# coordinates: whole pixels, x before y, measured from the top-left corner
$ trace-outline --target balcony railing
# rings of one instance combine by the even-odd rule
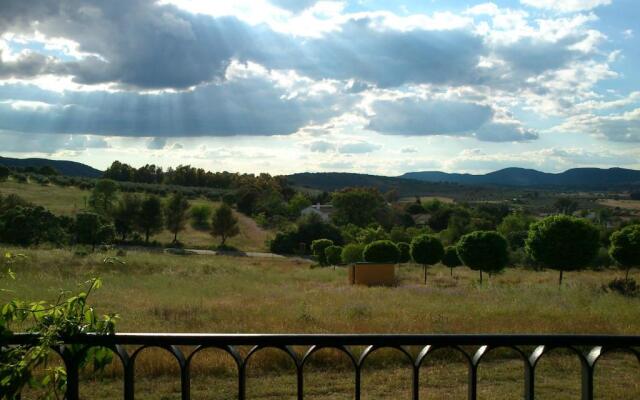
[[[388,348],[399,350],[411,362],[412,374],[412,399],[419,399],[420,368],[435,350],[449,348],[459,351],[463,356],[468,367],[468,399],[476,400],[478,387],[478,368],[486,354],[497,348],[513,349],[524,363],[524,399],[531,400],[535,398],[535,373],[538,362],[549,351],[559,348],[569,349],[579,358],[581,366],[582,400],[594,399],[594,369],[601,356],[612,351],[625,351],[633,354],[640,364],[640,336],[586,335],[453,335],[305,334],[154,334],[120,333],[115,335],[105,336],[87,335],[65,339],[63,345],[53,350],[61,355],[67,371],[67,400],[79,400],[79,361],[78,344],[85,351],[92,347],[103,347],[111,349],[122,362],[124,373],[124,399],[134,400],[135,363],[140,351],[146,348],[155,347],[166,349],[177,359],[180,368],[181,396],[183,400],[190,399],[190,365],[195,355],[202,350],[211,348],[223,350],[232,357],[237,365],[238,400],[246,399],[246,366],[253,354],[260,349],[271,348],[283,350],[295,364],[297,380],[297,399],[304,399],[304,370],[310,356],[319,350],[330,348],[343,352],[352,362],[355,381],[355,399],[359,400],[361,393],[361,371],[369,356],[377,349]],[[32,335],[20,334],[0,339],[0,346],[27,344],[34,340]],[[367,346],[358,357],[350,350],[350,346]],[[252,346],[246,356],[242,356],[237,346]],[[408,350],[407,346],[420,346],[421,350],[415,356]],[[178,346],[195,346],[189,354],[185,354]],[[294,345],[308,348],[303,355],[293,350]],[[124,346],[138,346],[132,351],[127,351]],[[469,352],[462,347],[474,347],[475,351]],[[535,349],[530,352],[524,352],[525,347]],[[76,345],[74,353],[70,349],[70,345]]]

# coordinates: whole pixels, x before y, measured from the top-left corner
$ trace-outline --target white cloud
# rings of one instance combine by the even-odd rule
[[[355,142],[350,142],[342,144],[338,147],[338,152],[344,154],[360,154],[369,153],[380,149],[381,146],[373,143],[362,141]]]
[[[522,4],[537,8],[546,9],[564,13],[573,12],[587,11],[601,6],[605,6],[611,4],[613,0],[519,0]]]

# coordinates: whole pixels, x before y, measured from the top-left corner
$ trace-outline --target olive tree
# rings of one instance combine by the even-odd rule
[[[453,268],[463,265],[459,257],[458,258],[457,250],[456,246],[447,246],[445,250],[444,254],[442,258],[442,262],[446,267],[450,268],[450,273],[453,277]]]
[[[165,207],[166,226],[169,231],[174,234],[173,244],[178,242],[178,233],[185,229],[188,216],[189,203],[186,197],[181,192],[177,192],[172,195]]]
[[[341,256],[343,248],[340,246],[333,245],[324,249],[324,254],[328,265],[339,265],[341,261]]]
[[[526,253],[534,260],[549,268],[559,270],[559,285],[561,285],[564,271],[580,270],[586,266],[596,257],[599,247],[599,230],[586,220],[566,215],[557,215],[545,218],[531,225],[525,244]]]
[[[476,270],[480,272],[480,284],[482,284],[484,271],[490,274],[501,272],[506,266],[508,262],[508,245],[506,240],[502,235],[495,231],[476,231],[462,236],[457,246],[457,254],[462,262],[472,270]]]
[[[408,263],[411,259],[411,247],[409,243],[403,242],[399,242],[396,244],[397,246],[400,254],[399,263]]]
[[[424,275],[424,283],[426,286],[427,280],[427,266],[435,264],[439,262],[444,254],[444,247],[439,239],[430,235],[421,235],[414,238],[411,243],[410,254],[412,259],[417,263],[423,265]]]
[[[233,216],[233,210],[224,202],[213,214],[211,224],[211,234],[214,236],[219,236],[221,240],[220,246],[225,246],[225,243],[228,238],[239,234],[238,220],[234,214]]]
[[[620,266],[626,270],[625,279],[627,282],[629,278],[629,272],[632,267],[640,266],[640,225],[631,225],[615,232],[611,235],[610,242],[609,254]]]

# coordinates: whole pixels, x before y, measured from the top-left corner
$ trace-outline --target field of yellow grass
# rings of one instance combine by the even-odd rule
[[[464,267],[454,270],[454,278],[444,266],[430,269],[428,286],[421,285],[421,267],[408,265],[399,266],[399,285],[385,289],[348,286],[345,268],[310,268],[308,264],[290,260],[148,254],[131,252],[121,258],[124,264],[104,264],[103,260],[110,252],[80,257],[67,250],[12,250],[26,254],[26,260],[12,267],[19,276],[9,284],[13,295],[29,299],[54,298],[60,288],[74,289],[74,284],[95,276],[103,277],[104,285],[93,300],[99,312],[120,312],[119,331],[151,332],[378,333],[591,333],[640,334],[640,300],[602,291],[601,285],[620,275],[619,271],[590,271],[567,273],[565,287],[557,289],[557,273],[510,269],[478,286],[476,273]],[[276,350],[265,350],[249,364],[248,398],[295,398],[295,375],[292,365]],[[363,374],[363,399],[409,398],[411,371],[395,352],[389,351],[376,354]],[[137,399],[179,399],[179,381],[176,367],[164,350],[147,349],[137,363]],[[307,398],[320,399],[352,398],[353,373],[338,353],[326,350],[315,359],[306,378]],[[234,399],[236,383],[230,360],[212,349],[198,357],[194,366],[192,387],[194,398]],[[640,365],[629,356],[612,354],[597,368],[596,379],[599,399],[640,399]],[[544,359],[538,370],[539,396],[544,399],[579,399],[580,375],[578,359],[562,352],[557,352]],[[426,398],[466,398],[466,368],[453,353],[444,352],[422,369],[421,391]],[[522,398],[522,364],[508,353],[497,352],[480,369],[480,399]],[[86,398],[120,398],[121,373],[115,366],[103,380],[86,379],[81,386]]]

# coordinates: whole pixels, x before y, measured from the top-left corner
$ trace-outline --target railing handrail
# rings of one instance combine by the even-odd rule
[[[275,345],[326,345],[338,343],[342,345],[388,345],[391,341],[396,345],[410,346],[415,345],[445,345],[449,344],[464,345],[509,346],[543,345],[566,346],[618,346],[629,347],[640,346],[640,335],[584,334],[487,334],[480,333],[466,334],[379,334],[375,333],[355,334],[265,333],[166,333],[123,332],[110,335],[85,334],[61,338],[66,344],[112,345],[146,345],[160,343],[164,345],[258,345],[262,346]],[[10,336],[0,337],[0,344],[28,344],[37,338],[37,334],[29,333],[17,333]]]

